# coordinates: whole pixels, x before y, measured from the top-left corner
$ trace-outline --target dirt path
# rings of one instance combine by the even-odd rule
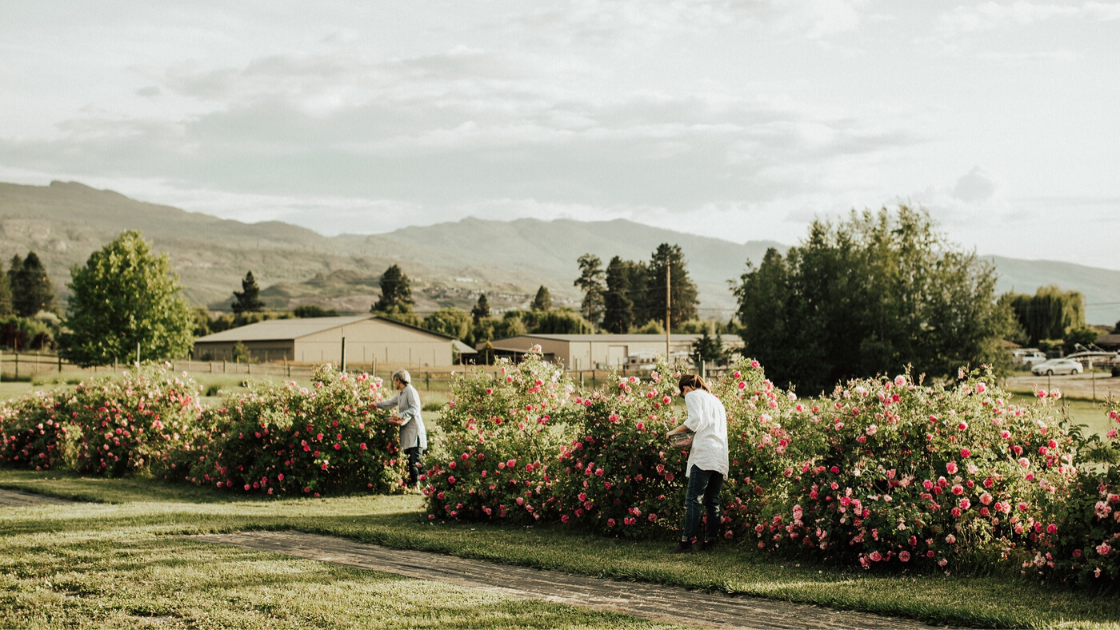
[[[277,553],[472,588],[600,610],[619,612],[662,622],[720,628],[930,628],[915,621],[751,597],[737,597],[697,592],[675,587],[600,579],[554,571],[504,565],[426,552],[391,549],[332,537],[287,531],[283,532],[248,532],[232,534],[196,536],[197,540]]]
[[[0,507],[25,507],[43,505],[73,503],[68,500],[16,490],[0,488]]]

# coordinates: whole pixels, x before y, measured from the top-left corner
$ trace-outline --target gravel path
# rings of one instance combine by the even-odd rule
[[[6,489],[0,488],[0,507],[24,507],[57,504],[67,504],[73,502],[68,500],[16,490]]]
[[[277,553],[472,588],[594,609],[624,613],[657,621],[714,628],[930,628],[912,620],[836,610],[815,606],[758,598],[705,593],[675,587],[600,579],[561,572],[497,564],[426,552],[392,549],[326,536],[286,531],[282,532],[247,532],[232,534],[196,536],[197,540]]]

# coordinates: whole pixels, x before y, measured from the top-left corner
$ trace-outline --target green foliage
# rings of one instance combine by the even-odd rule
[[[603,284],[604,274],[601,261],[598,257],[591,254],[584,254],[578,258],[577,262],[580,269],[580,277],[575,280],[573,284],[583,292],[582,310],[588,321],[594,324],[598,322],[603,310],[604,302],[604,288]]]
[[[68,437],[73,428],[68,412],[67,397],[64,393],[46,392],[32,392],[17,400],[10,400],[0,404],[0,466],[41,470],[50,470],[65,462]]]
[[[1057,286],[1040,287],[1033,296],[1023,294],[1009,293],[1001,296],[1000,301],[1010,307],[1027,338],[1029,345],[1037,345],[1041,339],[1063,339],[1068,331],[1084,327],[1085,323],[1083,295],[1077,291],[1063,291]]]
[[[1067,330],[1063,340],[1066,352],[1070,353],[1085,349],[1089,346],[1095,344],[1100,334],[1096,329],[1089,326],[1081,325]]]
[[[263,311],[237,314],[229,313],[222,313],[209,320],[207,327],[211,333],[215,333],[263,321],[279,319],[291,319],[294,313],[286,311]],[[196,318],[202,317],[203,313],[196,311]],[[209,310],[204,314],[209,317]]]
[[[260,288],[255,279],[250,269],[242,281],[242,292],[233,291],[235,300],[231,305],[231,310],[236,314],[262,311],[264,307],[264,303],[260,298]]]
[[[412,326],[421,326],[421,319],[413,312],[411,305],[405,304],[399,304],[384,311],[374,311],[377,315]]]
[[[645,316],[649,319],[664,319],[666,310],[666,295],[665,288],[668,280],[670,285],[671,307],[671,323],[682,322],[693,319],[697,316],[698,291],[688,274],[686,263],[680,246],[661,243],[653,253],[648,267],[644,305]]]
[[[311,318],[334,317],[340,316],[336,309],[325,309],[316,305],[306,305],[293,308],[293,315],[297,318]]]
[[[548,312],[541,315],[534,320],[528,332],[536,334],[590,334],[594,332],[592,324],[575,311],[569,308],[560,308]]]
[[[635,325],[635,305],[631,295],[632,283],[634,272],[634,263],[622,260],[619,256],[614,256],[610,261],[606,270],[606,289],[604,297],[604,304],[603,329],[609,333],[625,334]]]
[[[713,323],[699,319],[693,319],[678,323],[673,327],[673,332],[681,334],[699,334],[710,333],[713,328]]]
[[[471,315],[474,323],[477,327],[482,320],[490,316],[490,307],[485,293],[480,293],[479,297],[475,305],[471,311]]]
[[[14,314],[13,298],[11,284],[11,280],[9,274],[4,272],[0,263],[0,316],[5,318]]]
[[[641,326],[631,331],[635,334],[656,334],[665,335],[665,329],[662,322],[658,320],[652,319]]]
[[[233,359],[238,363],[249,364],[254,362],[251,352],[245,344],[239,340],[234,345],[231,352]]]
[[[48,312],[42,312],[34,317],[26,317],[10,316],[0,319],[0,342],[6,347],[18,350],[46,350],[55,348],[60,330],[60,323],[57,317]]]
[[[205,307],[196,307],[190,310],[193,320],[193,333],[196,338],[205,336],[211,334],[211,316],[209,310]]]
[[[1003,369],[1008,359],[1000,344],[1013,328],[1010,309],[995,302],[994,288],[996,277],[993,267],[950,243],[940,234],[926,212],[902,206],[894,211],[852,213],[848,220],[835,224],[815,221],[806,240],[783,257],[770,249],[757,268],[750,264],[734,292],[740,303],[739,316],[748,352],[760,358],[777,382],[795,384],[804,391],[819,392],[848,379],[882,373],[898,373],[911,364],[918,373],[950,378],[961,365],[995,365]]]
[[[372,307],[371,312],[403,312],[407,309],[410,313],[413,302],[410,279],[404,273],[398,265],[394,264],[385,271],[380,279],[381,297]]]
[[[552,306],[552,300],[551,295],[547,287],[541,284],[530,306],[530,309],[535,311],[546,312],[550,310]]]
[[[458,308],[448,307],[439,310],[425,317],[422,324],[424,328],[464,341],[470,336],[473,322],[470,314]]]
[[[63,358],[82,366],[103,365],[134,356],[139,343],[142,361],[186,356],[193,345],[194,319],[185,298],[181,296],[177,276],[173,274],[167,254],[155,256],[138,231],[125,231],[115,240],[92,254],[84,267],[73,266],[67,325],[71,332],[61,338]]]
[[[690,356],[693,360],[694,364],[699,366],[711,363],[722,363],[726,357],[726,353],[723,347],[722,336],[717,330],[717,336],[712,336],[707,328],[704,328],[701,338],[693,342],[690,351]]]
[[[18,255],[13,258],[12,267],[9,271],[9,282],[11,290],[12,305],[16,314],[22,317],[32,317],[41,311],[53,311],[55,299],[53,285],[37,254],[32,251],[21,261]]]

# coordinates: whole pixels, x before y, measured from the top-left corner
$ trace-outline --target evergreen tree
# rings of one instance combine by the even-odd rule
[[[664,321],[666,308],[666,274],[669,273],[671,304],[671,325],[674,326],[696,317],[698,300],[698,291],[688,274],[686,264],[680,246],[663,243],[652,254],[648,269],[648,280],[645,290],[645,315],[650,319]]]
[[[577,259],[581,272],[580,277],[574,281],[574,286],[579,287],[584,294],[582,308],[585,316],[593,325],[598,321],[603,309],[603,297],[604,293],[603,280],[604,274],[601,261],[598,257],[591,254],[584,254]]]
[[[255,280],[252,271],[248,271],[245,277],[242,281],[242,292],[233,291],[235,299],[231,306],[232,311],[236,314],[241,314],[251,312],[259,312],[263,310],[264,304],[260,299],[260,288]]]
[[[606,288],[604,299],[603,329],[610,333],[621,334],[627,333],[635,324],[634,304],[631,298],[631,278],[633,263],[624,260],[616,256],[611,259],[606,270]]]
[[[551,309],[552,303],[552,299],[549,291],[547,287],[541,284],[533,301],[530,306],[531,310],[542,312],[547,312]]]
[[[7,276],[12,297],[12,307],[15,312],[15,300],[17,295],[21,295],[25,292],[22,281],[23,260],[17,253],[11,260]]]
[[[186,300],[181,294],[177,276],[173,275],[168,255],[155,256],[138,231],[126,231],[119,237],[91,255],[84,266],[72,266],[67,324],[70,331],[60,339],[62,357],[81,366],[104,365],[135,356],[138,344],[141,350],[141,360],[165,359],[186,356],[193,344],[192,332],[196,323]]]
[[[14,314],[13,306],[12,293],[9,275],[3,272],[2,263],[0,263],[0,318],[9,317]]]
[[[481,293],[474,307],[472,308],[471,313],[475,326],[477,327],[483,319],[490,317],[490,308],[485,293]]]
[[[30,318],[41,311],[54,311],[54,292],[53,285],[46,271],[37,255],[33,252],[29,252],[16,276],[17,280],[18,292],[13,291],[12,301],[14,309],[19,316]]]
[[[380,279],[381,297],[372,307],[371,312],[410,312],[413,301],[411,293],[410,280],[404,273],[398,265],[394,264],[385,271]]]
[[[700,367],[713,362],[717,363],[723,360],[724,356],[724,352],[721,338],[713,338],[707,329],[705,329],[700,339],[695,340],[691,347],[691,356],[695,365]]]

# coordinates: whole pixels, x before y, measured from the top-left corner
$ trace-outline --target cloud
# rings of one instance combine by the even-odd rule
[[[163,92],[160,88],[156,86],[147,86],[134,92],[139,96],[151,98],[153,97],[157,97]]]
[[[1021,0],[1013,3],[1003,3],[991,1],[978,4],[967,4],[955,7],[952,11],[944,12],[938,19],[937,29],[944,34],[980,32],[1015,26],[1027,26],[1056,19],[1074,19],[1092,22],[1109,21],[1120,19],[1120,3],[1088,2],[1078,4],[1034,3]]]
[[[953,197],[962,201],[970,203],[983,202],[993,199],[1001,188],[1001,182],[992,174],[976,166],[966,174],[959,178],[952,192]]]

